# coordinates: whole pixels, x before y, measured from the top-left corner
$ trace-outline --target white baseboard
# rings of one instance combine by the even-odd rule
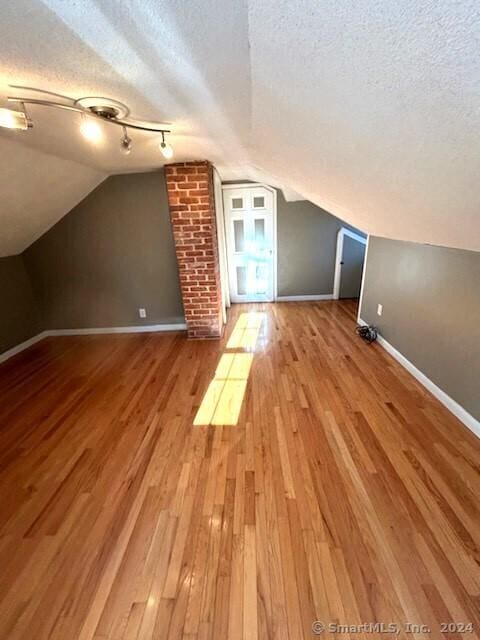
[[[174,324],[166,324],[146,325],[136,326],[114,327],[89,328],[77,329],[70,329],[50,330],[45,333],[50,336],[88,335],[104,334],[131,333],[157,332],[176,331],[186,330],[186,323],[176,323]]]
[[[392,345],[379,334],[377,338],[377,342],[412,375],[454,415],[478,437],[480,438],[480,422],[432,381]],[[363,319],[359,318],[358,323],[365,326],[367,324]]]
[[[136,326],[75,329],[48,330],[44,331],[12,348],[0,354],[0,364],[43,339],[52,336],[66,336],[83,335],[106,334],[136,333],[178,331],[186,330],[186,323],[176,323],[174,324],[161,324]]]
[[[277,296],[275,301],[282,302],[310,301],[333,300],[333,292],[332,294],[310,295],[288,296]]]
[[[32,346],[49,335],[47,331],[44,331],[0,354],[0,363],[5,361],[26,349]]]

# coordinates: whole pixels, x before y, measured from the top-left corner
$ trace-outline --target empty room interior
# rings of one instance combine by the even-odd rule
[[[298,640],[314,638],[480,639],[480,4],[468,1],[268,0],[18,0],[0,9],[0,639],[7,640]]]

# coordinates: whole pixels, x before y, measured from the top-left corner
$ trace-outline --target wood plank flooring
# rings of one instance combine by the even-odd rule
[[[49,338],[0,366],[0,639],[5,640],[290,639],[313,638],[312,622],[352,626],[369,623],[426,625],[390,635],[376,628],[325,630],[323,638],[479,638],[480,621],[480,442],[377,345],[368,346],[355,336],[355,304],[349,301],[233,306],[223,341],[187,341],[183,334],[146,334]],[[237,424],[192,425],[223,354],[243,352],[243,339],[253,357],[238,418],[234,393],[223,399],[228,412],[210,411],[209,416],[226,415]],[[237,327],[232,349],[226,346],[239,317],[246,312],[263,313],[258,336],[242,337]]]

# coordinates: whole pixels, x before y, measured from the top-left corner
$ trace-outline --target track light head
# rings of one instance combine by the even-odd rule
[[[82,122],[80,128],[81,132],[85,139],[92,143],[97,144],[102,138],[102,131],[98,123],[94,120],[90,118],[82,118]]]
[[[21,112],[14,110],[6,108],[0,108],[0,127],[11,129],[24,130],[33,127],[33,123],[29,120],[25,112]]]
[[[171,159],[173,156],[173,149],[169,144],[165,142],[165,132],[162,131],[162,141],[159,146],[161,152],[163,156],[167,159]]]
[[[129,155],[131,152],[133,144],[132,140],[128,135],[126,127],[123,127],[123,136],[121,139],[120,143],[120,147],[122,154],[127,155]]]
[[[173,150],[171,146],[167,143],[163,142],[160,144],[160,148],[161,152],[166,159],[171,159],[173,156]]]

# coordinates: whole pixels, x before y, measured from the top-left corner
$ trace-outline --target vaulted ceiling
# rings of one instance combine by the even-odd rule
[[[385,0],[379,3],[368,0],[145,0],[18,0],[3,5],[0,27],[0,107],[12,84],[36,87],[75,97],[104,95],[127,103],[136,118],[171,123],[175,160],[210,158],[224,179],[254,179],[283,187],[287,198],[307,198],[364,231],[382,236],[480,250],[480,159],[478,137],[480,126],[480,5],[475,0]],[[94,147],[80,136],[78,115],[31,106],[35,128],[25,133],[0,129],[0,256],[21,252],[110,173],[145,171],[164,165],[156,136],[132,133],[135,145],[131,156],[122,156],[119,150],[120,128],[104,124],[105,142]]]

